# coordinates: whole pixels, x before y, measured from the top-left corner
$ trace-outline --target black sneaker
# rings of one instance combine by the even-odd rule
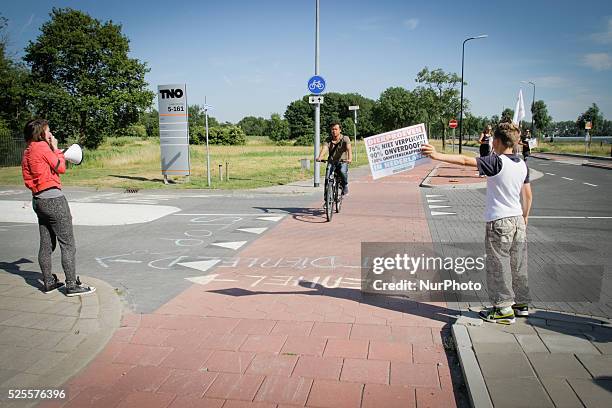
[[[65,285],[63,284],[65,283],[59,282],[59,281],[56,275],[57,274],[52,274],[52,280],[48,282],[45,281],[42,290],[45,294],[51,293],[52,292]]]
[[[515,316],[513,310],[510,308],[507,310],[497,307],[490,307],[492,308],[485,309],[479,312],[479,317],[484,320],[488,322],[502,324],[506,324],[506,325],[515,323]]]
[[[528,317],[529,315],[528,304],[524,303],[520,303],[512,305],[512,309],[513,309],[515,315],[521,317]]]
[[[77,277],[76,282],[74,287],[66,287],[66,296],[72,297],[73,296],[78,296],[90,294],[95,292],[96,288],[94,287],[86,286],[82,285],[82,284],[79,277]]]

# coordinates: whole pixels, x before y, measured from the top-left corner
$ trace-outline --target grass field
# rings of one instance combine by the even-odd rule
[[[158,141],[124,138],[109,138],[100,148],[94,151],[85,151],[83,163],[78,166],[72,165],[62,177],[62,183],[67,186],[84,186],[98,188],[148,189],[157,188],[179,189],[184,188],[208,188],[206,173],[206,152],[204,146],[190,146],[190,155],[191,175],[188,181],[184,176],[171,178],[175,183],[164,186],[160,166],[160,147]],[[277,146],[266,137],[254,136],[247,138],[247,144],[243,146],[210,146],[211,166],[211,187],[215,189],[245,189],[285,184],[298,180],[313,178],[313,161],[310,170],[301,170],[300,159],[313,158],[313,146]],[[20,167],[0,168],[0,185],[23,185]],[[359,166],[368,164],[363,141],[359,140],[357,145],[356,158],[351,167]],[[219,180],[219,164],[222,165],[223,180]],[[437,148],[441,148],[441,141],[432,141]],[[226,168],[229,164],[229,181],[226,180]]]

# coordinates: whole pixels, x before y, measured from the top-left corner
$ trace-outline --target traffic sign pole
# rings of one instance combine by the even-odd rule
[[[315,106],[315,122],[314,159],[314,187],[319,187],[320,173],[320,163],[316,161],[317,156],[318,158],[320,147],[320,105],[318,102]],[[316,17],[315,50],[315,76],[319,76],[319,0],[316,0]]]

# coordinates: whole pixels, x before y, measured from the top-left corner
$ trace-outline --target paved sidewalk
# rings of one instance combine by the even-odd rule
[[[324,407],[444,407],[467,406],[458,363],[452,349],[449,323],[454,312],[441,303],[425,304],[395,298],[362,295],[359,289],[361,241],[426,241],[431,239],[425,218],[418,185],[433,166],[427,164],[377,183],[364,176],[365,170],[352,171],[351,194],[331,223],[326,222],[319,202],[296,213],[240,253],[241,260],[259,260],[248,265],[224,263],[152,314],[127,314],[105,349],[80,373],[67,383],[71,400],[51,406],[80,407],[184,407],[188,406],[225,407],[268,407],[301,406]],[[282,267],[305,258],[318,260],[302,266],[298,275]]]
[[[99,280],[83,276],[84,281],[96,287],[96,293],[84,297],[67,297],[59,291],[46,294],[40,291],[40,273],[28,271],[29,267],[28,262],[18,261],[2,267],[11,273],[0,273],[0,343],[3,347],[0,351],[0,407],[24,407],[36,405],[36,401],[7,401],[8,389],[38,389],[61,388],[62,384],[89,363],[105,346],[115,329],[119,326],[121,315],[121,306],[119,298],[112,287]]]
[[[526,407],[612,407],[612,326],[609,319],[554,311],[554,305],[548,304],[549,310],[533,310],[529,318],[517,318],[517,323],[509,326],[487,323],[476,317],[478,308],[461,310],[462,317],[453,324],[453,333],[471,402],[476,407],[507,407],[511,408]],[[436,239],[462,240],[456,236],[447,234],[444,229],[436,228]],[[445,174],[448,179],[463,174],[458,170],[447,168]],[[465,240],[466,234],[465,228],[455,226],[449,231],[461,230]],[[475,219],[475,215],[466,215],[469,219]],[[474,209],[475,205],[471,204],[466,207]]]

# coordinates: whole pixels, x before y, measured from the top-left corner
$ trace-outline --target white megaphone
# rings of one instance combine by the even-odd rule
[[[71,163],[78,165],[82,163],[83,157],[82,148],[77,144],[72,144],[71,146],[63,150],[64,156],[65,159]]]

